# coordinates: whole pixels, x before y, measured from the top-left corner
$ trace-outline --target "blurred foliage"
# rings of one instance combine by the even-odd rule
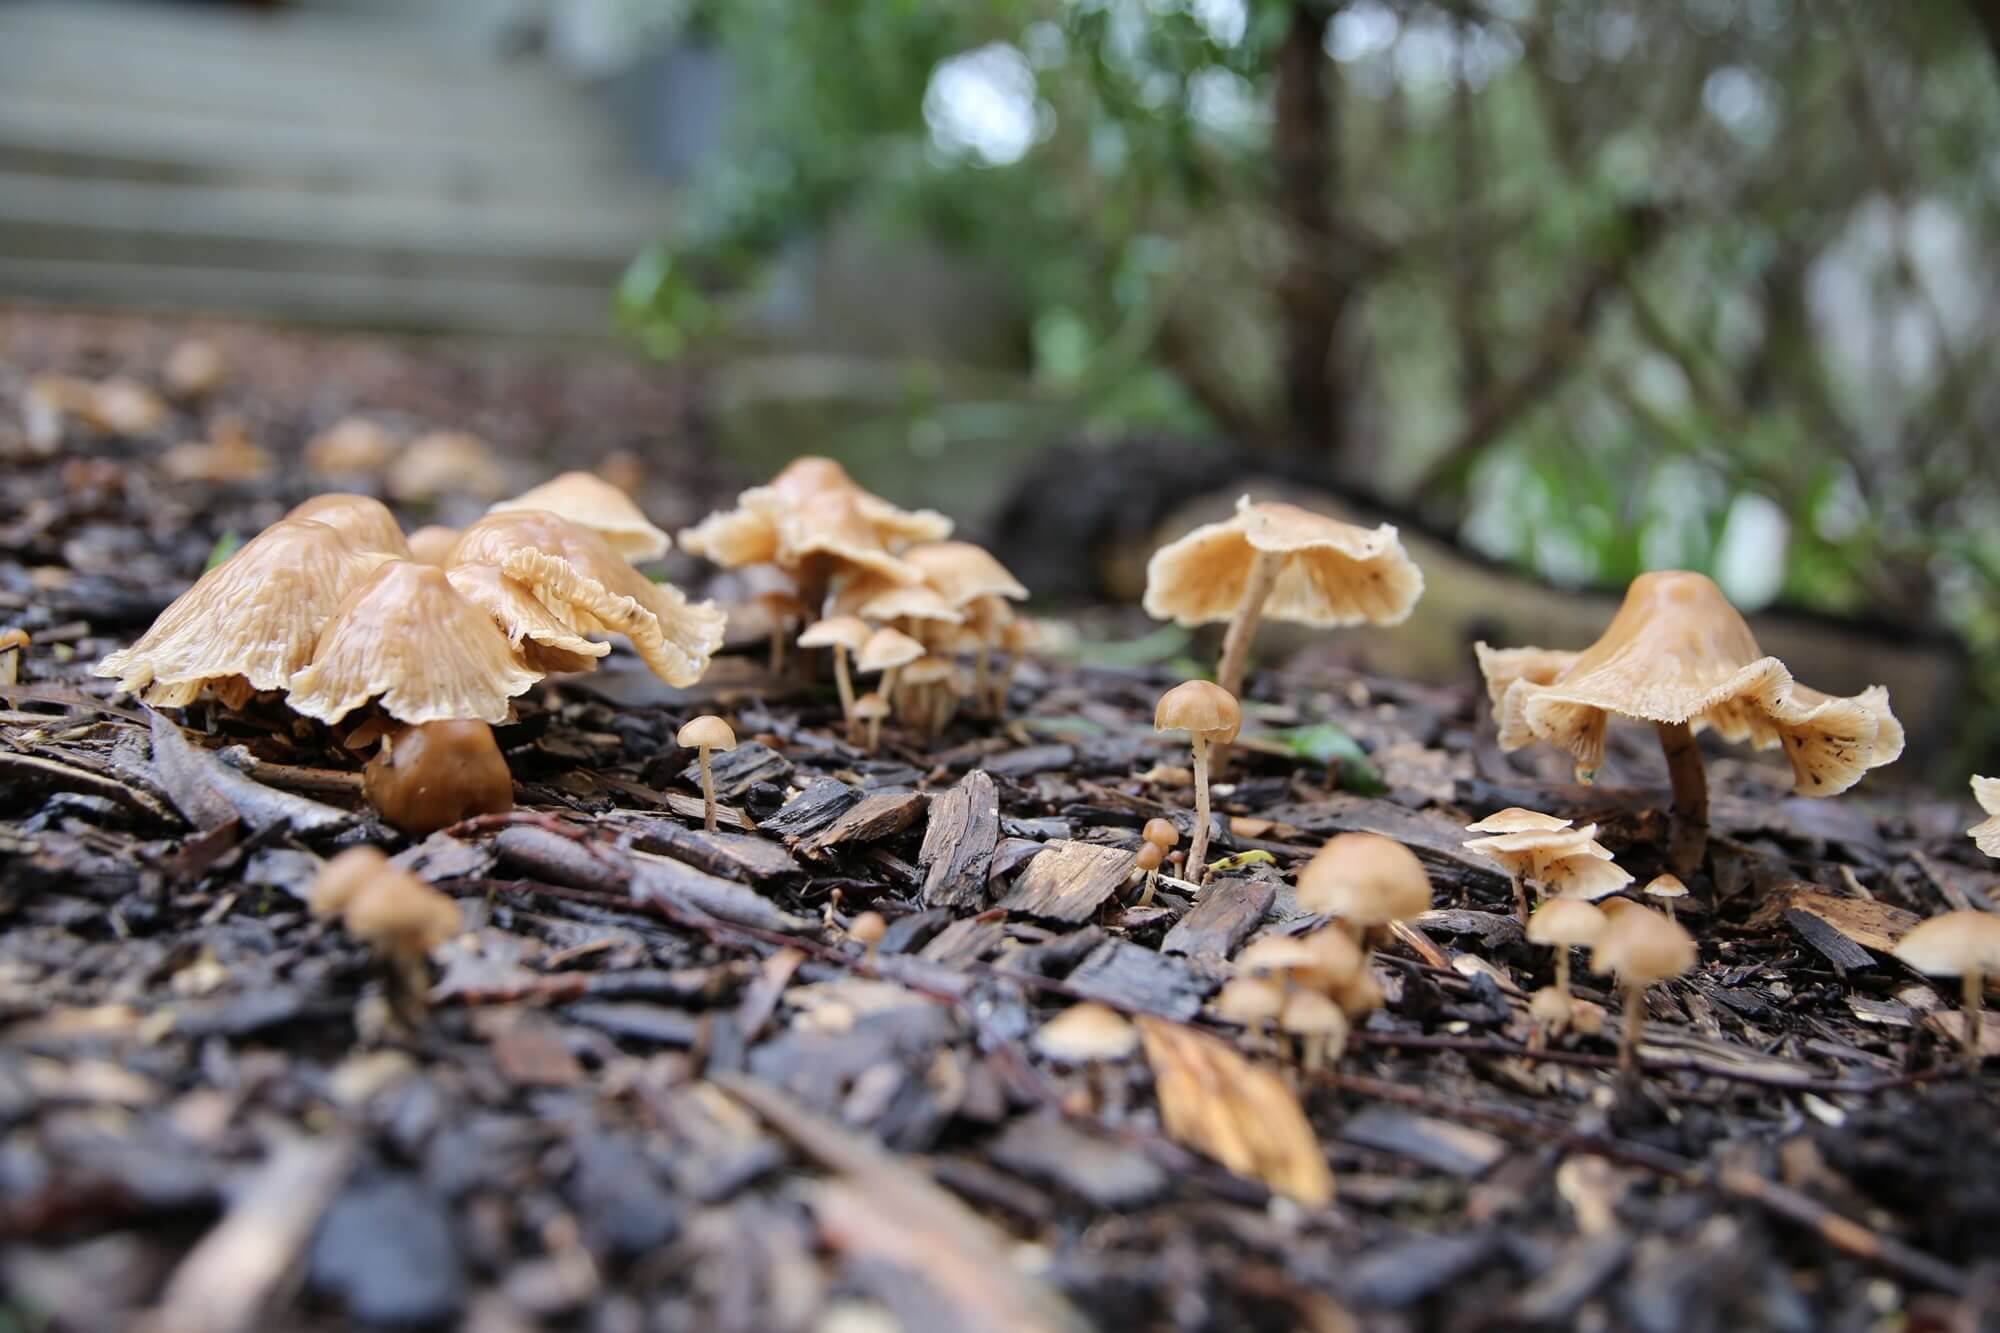
[[[1304,283],[1338,315],[1322,364],[1338,394],[1340,430],[1323,444],[1339,478],[1455,525],[1475,545],[1561,581],[1615,584],[1648,566],[1708,569],[1746,607],[1774,600],[1957,628],[2000,681],[2000,505],[1991,482],[2000,400],[1992,375],[2000,224],[2000,70],[1970,1],[1888,5],[1860,0],[1179,0],[999,0],[948,6],[911,0],[694,0],[681,36],[725,50],[741,78],[732,141],[698,183],[679,231],[634,264],[620,299],[626,321],[667,354],[720,332],[774,255],[835,217],[952,247],[1008,275],[1029,312],[1025,429],[1171,427],[1297,447],[1285,379],[1286,297]],[[1284,190],[1281,55],[1303,30],[1319,45],[1321,218],[1305,233]]]

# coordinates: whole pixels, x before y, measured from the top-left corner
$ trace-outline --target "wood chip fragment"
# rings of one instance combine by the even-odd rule
[[[1783,901],[1786,909],[1810,914],[1855,944],[1878,953],[1889,953],[1921,919],[1915,914],[1878,901],[1837,897],[1809,887],[1791,889]]]
[[[925,808],[928,799],[921,793],[908,791],[871,792],[822,830],[799,843],[796,850],[801,855],[811,858],[822,856],[830,850],[850,842],[872,842],[892,836],[910,827]]]
[[[1260,878],[1220,880],[1209,887],[1192,908],[1168,933],[1160,946],[1163,953],[1200,957],[1228,957],[1256,928],[1272,906],[1278,885],[1271,879]]]
[[[929,908],[975,908],[985,905],[988,873],[999,836],[999,801],[993,780],[985,771],[974,770],[948,791],[932,800],[919,863],[925,874],[920,899]]]
[[[1322,1207],[1333,1199],[1334,1181],[1318,1140],[1292,1092],[1274,1072],[1253,1064],[1224,1042],[1176,1023],[1143,1016],[1138,1020],[1148,1059],[1154,1071],[1164,1128],[1171,1139],[1210,1157],[1235,1173],[1254,1179],[1307,1207]]]
[[[1089,920],[1125,883],[1136,863],[1135,852],[1070,840],[1050,842],[1027,865],[999,907],[1040,918],[1076,924]]]

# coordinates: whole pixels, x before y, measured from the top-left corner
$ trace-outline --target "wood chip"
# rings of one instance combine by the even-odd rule
[[[1035,1180],[1056,1184],[1100,1207],[1119,1209],[1141,1204],[1162,1192],[1169,1182],[1165,1171],[1140,1151],[1074,1125],[1049,1113],[1018,1118],[988,1147],[992,1159],[1001,1166]]]
[[[1070,840],[1051,842],[1029,862],[999,907],[1040,918],[1076,924],[1087,921],[1124,885],[1136,863],[1135,852]]]
[[[1214,984],[1180,961],[1124,940],[1112,939],[1096,947],[1070,974],[1065,983],[1074,994],[1128,1012],[1153,1014],[1176,1020],[1192,1019]]]
[[[1162,953],[1201,957],[1227,958],[1256,928],[1269,911],[1276,896],[1277,882],[1263,878],[1219,880],[1202,894],[1192,909],[1169,931],[1161,945]]]
[[[1469,1179],[1483,1175],[1506,1155],[1505,1142],[1483,1131],[1386,1107],[1372,1107],[1349,1119],[1340,1127],[1340,1137],[1349,1142],[1414,1160],[1441,1172]]]
[[[738,800],[759,782],[783,786],[792,773],[792,763],[772,748],[756,741],[746,741],[732,750],[711,755],[711,772],[717,798]],[[689,764],[682,772],[682,779],[699,790],[701,780],[699,760]]]
[[[1323,1207],[1333,1198],[1333,1177],[1314,1132],[1291,1090],[1273,1071],[1251,1063],[1226,1043],[1176,1023],[1143,1016],[1138,1020],[1149,1063],[1154,1071],[1163,1124],[1169,1137],[1307,1207]]]
[[[1856,943],[1818,915],[1797,907],[1789,907],[1783,913],[1784,921],[1804,940],[1825,958],[1840,973],[1869,969],[1875,966],[1875,957],[1867,949]]]
[[[634,847],[678,859],[707,872],[744,883],[781,882],[798,877],[803,871],[795,859],[778,843],[765,837],[720,831],[712,834],[667,820],[649,819],[631,823],[627,836]]]
[[[814,780],[776,812],[757,826],[761,830],[792,842],[820,831],[849,810],[863,798],[862,790],[836,779],[823,777]]]
[[[1810,914],[1855,944],[1878,953],[1890,953],[1905,935],[1922,920],[1918,915],[1878,901],[1838,897],[1810,887],[1792,889],[1782,900],[1786,909]]]
[[[524,1021],[493,1037],[491,1047],[496,1064],[503,1077],[516,1086],[558,1088],[575,1087],[584,1081],[585,1072],[555,1029],[544,1022]]]
[[[988,875],[999,836],[999,800],[993,780],[985,771],[974,770],[948,791],[932,801],[919,863],[925,874],[920,899],[929,908],[975,908],[985,905]]]
[[[828,851],[850,842],[872,842],[892,836],[910,827],[926,807],[927,799],[922,793],[907,791],[884,791],[869,794],[819,832],[800,842],[796,849],[800,855],[812,858],[824,856]]]

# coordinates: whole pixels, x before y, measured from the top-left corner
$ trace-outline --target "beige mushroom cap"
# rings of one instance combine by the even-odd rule
[[[1680,899],[1689,896],[1689,890],[1681,879],[1669,873],[1663,873],[1647,883],[1642,890],[1646,896],[1661,899]]]
[[[851,653],[857,653],[875,631],[866,622],[855,616],[832,616],[815,622],[804,629],[797,638],[798,646],[805,648],[814,648],[839,646]]]
[[[1083,1002],[1071,1006],[1041,1026],[1030,1039],[1036,1050],[1045,1056],[1061,1062],[1078,1063],[1124,1059],[1136,1051],[1140,1041],[1135,1025],[1107,1006],[1094,1002]]]
[[[1509,834],[1533,832],[1554,832],[1571,828],[1573,821],[1517,807],[1508,807],[1466,826],[1466,831],[1487,834]]]
[[[1284,974],[1293,970],[1315,966],[1320,958],[1304,938],[1292,935],[1268,934],[1251,941],[1240,950],[1234,962],[1239,974],[1256,975]]]
[[[346,849],[324,862],[310,886],[308,900],[310,912],[315,916],[328,917],[340,914],[363,886],[388,866],[388,857],[375,846],[357,845]]]
[[[1528,1009],[1531,1017],[1536,1024],[1547,1030],[1559,1032],[1569,1024],[1573,1010],[1572,996],[1553,985],[1536,990],[1530,997]]]
[[[553,512],[599,534],[618,554],[633,562],[656,559],[666,554],[673,544],[668,534],[651,523],[628,495],[594,473],[571,470],[512,498],[497,502],[489,508],[489,514],[526,509]]]
[[[1242,721],[1241,706],[1235,697],[1219,685],[1209,681],[1196,679],[1183,682],[1167,690],[1158,701],[1155,719],[1156,732],[1182,730],[1226,744],[1236,739]]]
[[[1587,853],[1565,856],[1544,864],[1535,878],[1555,894],[1563,897],[1592,902],[1610,897],[1620,892],[1634,880],[1633,875],[1604,856]]]
[[[956,672],[956,666],[950,659],[934,655],[926,655],[915,660],[904,667],[898,678],[898,686],[919,686],[953,682]]]
[[[1541,945],[1567,947],[1592,945],[1609,922],[1603,911],[1587,902],[1579,899],[1556,897],[1542,904],[1529,918],[1526,933],[1529,942]]]
[[[1028,599],[1028,590],[994,556],[978,545],[962,541],[934,541],[911,546],[902,553],[902,559],[920,571],[926,584],[942,596],[950,606],[962,608],[982,598]]]
[[[733,730],[725,720],[716,715],[699,715],[684,724],[676,733],[676,743],[685,748],[701,748],[724,751],[733,750],[737,742]]]
[[[387,558],[363,549],[338,530],[312,520],[285,520],[273,525],[208,572],[170,605],[131,647],[109,655],[92,670],[94,675],[117,678],[120,689],[159,707],[185,707],[212,679],[241,677],[256,690],[280,690],[311,660],[320,630],[339,604]]]
[[[898,583],[878,576],[853,581],[834,596],[832,610],[837,614],[852,614],[876,623],[902,620],[935,622],[940,624],[959,625],[965,621],[965,614],[934,589],[920,584]]]
[[[591,671],[611,646],[588,639],[568,625],[536,599],[528,587],[489,565],[455,565],[444,571],[454,590],[489,616],[531,670],[547,674]]]
[[[341,493],[329,493],[313,497],[299,504],[284,516],[288,519],[310,519],[341,531],[363,549],[398,558],[411,558],[411,550],[393,514],[380,501],[365,495]]]
[[[855,666],[863,675],[905,666],[924,656],[925,648],[920,642],[893,628],[883,628],[873,632],[858,651]]]
[[[2000,974],[2000,915],[1975,909],[1960,909],[1927,919],[1912,929],[1895,947],[1894,956],[1917,971],[1930,975],[1953,976],[1977,973],[1983,976]]]
[[[529,689],[541,676],[525,667],[487,614],[458,594],[442,569],[409,561],[389,561],[346,597],[322,630],[311,663],[289,680],[289,704],[295,711],[332,724],[375,697],[390,716],[409,723],[474,719],[491,723],[506,719],[510,698]]]
[[[1698,958],[1694,939],[1677,923],[1645,907],[1635,905],[1611,916],[1593,944],[1591,970],[1602,975],[1615,973],[1627,985],[1646,985],[1681,975],[1693,968]]]
[[[1226,983],[1212,1002],[1213,1011],[1223,1020],[1246,1025],[1274,1022],[1283,1010],[1285,995],[1282,985],[1272,980],[1254,976],[1237,976]]]
[[[1155,552],[1148,565],[1144,610],[1152,617],[1190,626],[1231,619],[1243,598],[1258,554],[1278,555],[1285,561],[1261,613],[1267,618],[1321,627],[1367,623],[1390,625],[1406,620],[1423,591],[1423,574],[1403,550],[1394,527],[1361,528],[1284,503],[1253,503],[1244,495],[1232,519],[1202,526]]]
[[[1971,785],[1975,798],[1988,817],[1966,831],[1985,855],[2000,858],[2000,778],[1972,776]]]
[[[858,697],[855,702],[854,715],[857,720],[866,721],[879,718],[887,718],[891,711],[888,701],[878,692],[871,691]]]
[[[793,461],[766,485],[743,491],[735,509],[715,513],[681,534],[682,549],[730,568],[749,563],[774,563],[790,570],[815,553],[838,557],[898,582],[916,583],[922,576],[893,557],[892,550],[910,542],[939,541],[950,535],[951,520],[930,510],[905,511],[861,489],[836,461],[807,455]]]
[[[412,558],[422,563],[445,567],[449,565],[451,554],[461,534],[460,529],[438,524],[429,524],[418,527],[407,535],[406,540]]]
[[[384,479],[389,495],[401,502],[426,502],[448,494],[462,494],[485,500],[497,499],[507,488],[506,476],[485,441],[467,432],[437,431],[418,436],[387,468]]]
[[[213,343],[201,338],[188,338],[180,341],[172,348],[162,367],[162,377],[171,394],[181,398],[198,398],[214,392],[228,376],[228,364],[220,349]]]
[[[1176,846],[1181,838],[1178,826],[1171,820],[1161,817],[1155,817],[1148,820],[1142,829],[1142,837],[1148,843],[1170,850]]]
[[[1369,833],[1344,833],[1332,837],[1299,872],[1297,896],[1301,909],[1335,915],[1363,926],[1376,926],[1417,916],[1431,907],[1432,889],[1421,862],[1407,847],[1390,839]]]
[[[1482,643],[1475,647],[1494,702],[1501,748],[1513,750],[1539,739],[1571,754],[1585,778],[1602,765],[1606,718],[1613,714],[1645,721],[1712,727],[1727,741],[1750,741],[1761,748],[1783,747],[1793,767],[1796,794],[1819,797],[1835,795],[1901,754],[1904,737],[1881,686],[1842,700],[1797,684],[1782,662],[1762,654],[1747,624],[1710,580],[1696,573],[1665,571],[1642,575],[1631,584],[1620,610],[1594,646],[1574,655],[1537,649],[1497,652]]]
[[[343,923],[351,935],[379,951],[393,955],[425,954],[455,936],[463,927],[462,914],[454,901],[407,871],[390,866],[369,880],[350,900],[343,911]]]
[[[1316,990],[1296,989],[1286,996],[1278,1020],[1279,1029],[1288,1033],[1303,1035],[1324,1035],[1334,1037],[1336,1045],[1344,1044],[1350,1025],[1346,1014],[1333,999]]]
[[[466,528],[451,556],[453,564],[492,564],[525,587],[561,621],[582,633],[604,632],[625,634],[649,669],[671,686],[685,687],[699,681],[724,636],[726,616],[712,601],[692,602],[673,585],[654,581],[637,571],[595,531],[547,511],[523,509],[488,515]]]
[[[383,426],[369,418],[350,415],[312,438],[304,450],[305,469],[315,476],[332,476],[376,473],[387,467],[397,453],[397,441]]]

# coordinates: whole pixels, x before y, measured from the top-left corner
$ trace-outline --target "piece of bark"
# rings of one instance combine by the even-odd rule
[[[1202,1000],[1214,986],[1179,960],[1126,941],[1114,939],[1097,946],[1066,978],[1065,984],[1073,994],[1129,1012],[1153,1014],[1178,1020],[1190,1019],[1199,1012]]]
[[[990,775],[975,769],[949,790],[931,802],[924,842],[918,859],[925,876],[920,897],[927,908],[966,908],[983,906],[986,897],[988,873],[999,837],[998,794]]]
[[[1069,769],[1075,764],[1076,752],[1072,746],[1057,743],[1029,746],[991,757],[982,766],[992,776],[1013,780],[1044,772]]]
[[[1050,843],[1030,861],[999,906],[1013,912],[1074,924],[1085,922],[1125,884],[1136,862],[1136,852],[1067,840]]]
[[[860,789],[833,778],[823,777],[814,780],[795,797],[757,826],[762,831],[792,841],[809,836],[825,828],[856,805],[864,797]]]
[[[642,852],[634,852],[630,895],[639,902],[659,900],[693,909],[726,922],[761,929],[793,933],[810,933],[819,930],[819,921],[785,912],[746,887],[706,873],[684,863]]]
[[[1269,879],[1257,877],[1218,881],[1205,891],[1192,909],[1168,933],[1160,946],[1163,953],[1181,955],[1227,957],[1251,934],[1271,908],[1278,885]]]
[[[822,830],[799,843],[796,851],[809,859],[822,856],[832,849],[851,842],[871,842],[892,836],[908,828],[924,810],[928,800],[923,794],[911,791],[884,791],[870,794]]]
[[[1387,1107],[1371,1107],[1346,1120],[1339,1129],[1340,1137],[1352,1143],[1410,1159],[1442,1172],[1470,1179],[1484,1174],[1506,1155],[1506,1144],[1484,1131]]]
[[[189,823],[205,831],[238,817],[252,831],[279,824],[298,833],[316,833],[354,823],[353,813],[267,786],[225,765],[211,753],[193,746],[179,727],[155,711],[151,721],[152,763],[160,784]]]
[[[1005,879],[1040,853],[1046,845],[1043,841],[1022,837],[1009,836],[1000,840],[988,868],[988,883],[991,885]]]
[[[783,847],[768,838],[726,832],[709,833],[664,820],[643,820],[628,826],[631,845],[641,850],[663,854],[688,863],[707,872],[747,884],[792,880],[802,873],[800,866]]]
[[[1018,1118],[988,1146],[988,1154],[999,1166],[1036,1180],[1056,1184],[1100,1207],[1120,1210],[1141,1204],[1161,1193],[1169,1183],[1166,1172],[1142,1151],[1075,1126],[1051,1113]]]
[[[1881,953],[1892,952],[1903,937],[1922,920],[1916,914],[1874,900],[1836,897],[1806,884],[1792,890],[1782,898],[1785,907],[1813,915],[1862,948]]]
[[[960,967],[978,961],[998,947],[1005,934],[1004,926],[1000,922],[967,917],[953,922],[928,942],[918,953],[919,957],[943,966]]]
[[[533,825],[515,825],[502,829],[492,843],[503,866],[534,878],[569,887],[611,894],[624,894],[634,877],[630,861],[624,854],[606,845],[587,844]]]
[[[671,813],[692,821],[706,821],[706,805],[702,797],[678,792],[663,793],[664,804]],[[718,827],[747,833],[755,827],[744,811],[719,802],[716,808]]]
[[[710,767],[716,794],[719,799],[739,799],[758,783],[767,782],[783,786],[793,770],[790,761],[773,749],[757,741],[747,741],[730,750],[711,754]],[[701,783],[701,772],[698,759],[683,770],[681,777],[697,789]]]
[[[1869,969],[1875,965],[1875,958],[1867,949],[1856,943],[1819,916],[1800,908],[1792,907],[1784,911],[1783,918],[1793,931],[1831,963],[1838,973]]]
[[[1321,1208],[1333,1198],[1333,1178],[1317,1136],[1291,1090],[1275,1072],[1251,1063],[1224,1041],[1178,1024],[1142,1016],[1138,1020],[1147,1059],[1153,1070],[1163,1126],[1170,1139],[1206,1155],[1237,1174],[1253,1179],[1307,1207]]]

